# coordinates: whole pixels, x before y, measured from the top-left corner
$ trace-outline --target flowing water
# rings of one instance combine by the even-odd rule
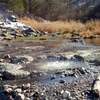
[[[69,60],[61,61],[56,59],[53,59],[45,61],[38,65],[40,66],[38,66],[41,70],[45,71],[49,71],[47,72],[51,71],[62,70],[66,70],[70,68],[79,68],[79,67],[83,68],[90,69],[90,66],[88,62],[84,62],[76,60]],[[79,52],[77,49],[77,52],[73,52],[69,53],[71,52],[68,53],[68,52],[64,54],[68,56],[68,55],[72,55],[71,56],[75,54],[84,55],[87,57],[89,56],[87,55],[92,55],[92,52],[93,54],[95,50],[100,49],[100,38],[96,38],[98,39],[87,39],[85,40],[86,44],[87,45],[83,45],[80,43],[71,43],[73,42],[65,43],[61,44],[65,46],[63,47],[73,46],[81,48],[83,48],[83,50],[79,50]],[[65,80],[69,82],[73,81],[73,80],[77,78],[73,77],[69,77],[71,76],[63,78]],[[56,83],[54,82],[59,82],[59,80],[63,79],[59,76],[56,76],[56,79],[52,81],[52,82]],[[45,80],[42,81],[48,83],[51,82],[50,77],[50,76]]]
[[[46,42],[47,41],[42,41],[40,42],[47,43],[47,45],[39,45],[35,46],[35,47],[39,46],[37,47],[42,47],[42,46],[45,47],[50,43],[49,45],[51,45],[55,43],[55,47],[52,50],[54,51],[47,53],[49,52],[45,53],[42,53],[44,52],[40,49],[41,51],[39,51],[39,56],[43,57],[42,58],[42,60],[40,59],[38,63],[34,63],[37,65],[34,67],[38,68],[35,70],[47,72],[47,75],[42,77],[40,76],[35,77],[36,78],[39,80],[34,79],[34,78],[33,76],[33,80],[36,81],[42,82],[45,83],[56,82],[60,82],[58,81],[62,79],[63,78],[60,76],[55,76],[57,77],[53,80],[50,79],[50,75],[54,75],[55,71],[60,70],[66,70],[70,68],[77,68],[81,67],[87,69],[91,68],[90,67],[89,63],[88,62],[84,62],[76,60],[71,60],[70,58],[75,54],[79,54],[83,56],[83,55],[88,56],[88,54],[91,55],[92,50],[100,49],[100,38],[96,39],[87,39],[85,40],[86,44],[87,45],[82,45],[81,43],[77,43],[71,42],[68,40],[64,40],[60,43],[59,44],[61,45],[58,45],[58,42],[53,42],[56,40],[49,40]],[[60,53],[61,54],[65,54],[63,55],[69,59],[67,60],[63,60],[53,59],[55,58],[50,59],[46,58],[47,54],[55,53],[55,51],[57,55],[58,54]],[[70,82],[77,78],[70,76],[68,77],[64,77],[63,79],[67,81],[68,82]],[[31,45],[31,49],[30,46],[24,49],[27,50],[25,49],[29,50],[27,49],[31,50],[29,49],[36,50],[37,52],[38,48],[36,48],[34,49]],[[62,49],[63,47],[65,50],[65,51],[64,51],[57,52],[58,51],[60,50],[58,49]],[[67,51],[66,51],[68,48],[71,47],[71,52],[70,49]],[[30,81],[27,79],[25,79],[25,81]],[[45,48],[41,48],[44,49],[45,51]],[[36,44],[35,41],[34,44]],[[30,82],[32,80],[31,78]]]

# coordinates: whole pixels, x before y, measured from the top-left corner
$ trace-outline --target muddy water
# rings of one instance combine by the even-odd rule
[[[95,38],[93,39],[87,39],[84,41],[88,44],[99,45],[100,47],[100,38]]]

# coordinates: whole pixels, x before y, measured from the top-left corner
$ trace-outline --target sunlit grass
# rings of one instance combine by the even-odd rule
[[[79,31],[80,29],[84,27],[84,26],[85,25],[80,22],[72,21],[68,21],[70,22],[66,21],[65,22],[63,21],[55,21],[51,22],[49,21],[39,22],[35,20],[30,19],[26,17],[22,18],[19,19],[19,20],[24,23],[32,27],[37,30],[40,30],[46,32],[46,31],[51,32],[58,32],[62,31],[69,32]]]
[[[71,21],[73,20],[69,21],[51,21],[53,22],[47,21],[42,21],[40,22],[32,19],[26,18],[28,17],[22,17],[24,18],[19,18],[20,21],[30,26],[36,30],[40,30],[46,32],[58,32],[71,33],[78,32],[81,36],[85,36],[88,37],[92,35],[100,35],[100,21],[98,20],[93,20],[89,21],[86,23],[85,24],[79,21]],[[70,35],[67,36],[70,37]]]

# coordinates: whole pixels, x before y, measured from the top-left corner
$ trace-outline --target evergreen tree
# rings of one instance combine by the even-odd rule
[[[28,3],[29,13],[37,15],[40,11],[41,7],[40,9],[40,4],[38,0],[28,0]]]
[[[10,10],[14,11],[16,13],[23,13],[25,11],[24,2],[23,0],[8,0],[8,2]]]

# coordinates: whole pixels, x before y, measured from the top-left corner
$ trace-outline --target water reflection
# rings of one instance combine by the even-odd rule
[[[93,39],[87,39],[84,41],[88,44],[99,45],[100,47],[100,38],[95,38]]]

